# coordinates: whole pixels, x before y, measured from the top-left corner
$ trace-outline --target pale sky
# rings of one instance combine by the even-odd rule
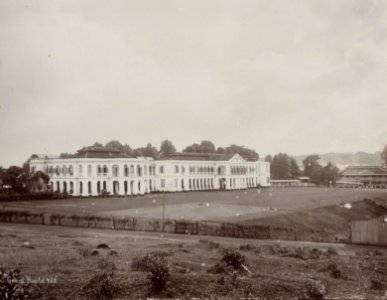
[[[135,148],[151,143],[157,146],[168,137],[180,151],[185,146],[203,140],[212,140],[218,147],[235,143],[254,148],[261,155],[285,152],[293,155],[300,154],[334,152],[379,151],[387,141],[387,1],[344,0],[220,1],[211,0],[169,1],[91,0],[35,1],[0,0],[0,165],[21,164],[34,153],[58,154],[62,152],[73,153],[84,145],[116,139]]]

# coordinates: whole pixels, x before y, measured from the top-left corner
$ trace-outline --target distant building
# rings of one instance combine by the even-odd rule
[[[387,188],[387,167],[379,166],[350,166],[340,173],[340,179],[336,182],[336,186],[341,187],[353,187],[376,188]]]
[[[305,177],[298,177],[298,179],[280,179],[282,180],[276,179],[271,179],[270,181],[270,185],[273,187],[306,187],[315,186],[315,184],[311,183],[309,177],[303,176]]]
[[[135,158],[110,148],[92,146],[81,149],[74,155],[64,158],[60,158],[56,156],[33,155],[30,160],[30,169],[32,173],[39,171],[45,172],[51,178],[49,183],[51,190],[68,193],[74,196],[95,196],[107,192],[114,195],[140,195],[152,192],[167,192],[213,190],[231,190],[244,189],[270,185],[270,163],[262,161],[249,161],[238,154],[178,153],[156,160],[151,158],[139,157]]]

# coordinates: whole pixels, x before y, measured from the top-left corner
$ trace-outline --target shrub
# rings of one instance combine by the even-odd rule
[[[243,244],[245,245],[240,245],[239,249],[243,251],[251,251],[256,249],[256,247],[250,244]]]
[[[328,248],[327,253],[329,256],[334,255],[338,255],[337,251],[333,248],[329,247],[331,248]]]
[[[238,251],[237,251],[233,249],[229,248],[223,250],[223,255],[221,260],[221,264],[222,262],[231,267],[236,271],[245,271],[248,264],[247,261],[246,257]]]
[[[92,277],[87,285],[83,289],[86,293],[93,298],[98,300],[107,299],[111,299],[115,297],[118,293],[120,289],[120,285],[116,276],[114,272],[105,271]]]
[[[167,262],[164,257],[157,256],[153,252],[148,254],[134,257],[131,267],[132,271],[137,271],[150,272],[149,278],[150,282],[151,290],[150,292],[154,294],[159,294],[167,289],[167,282],[170,276],[170,270]]]
[[[370,288],[374,290],[381,291],[385,290],[386,288],[385,282],[384,281],[382,277],[378,275],[373,275],[370,279]]]
[[[320,281],[318,280],[309,280],[306,286],[307,299],[323,299],[327,292],[325,285]]]
[[[169,267],[165,259],[158,257],[153,260],[151,267],[150,273],[151,273],[149,277],[151,286],[151,292],[155,294],[159,294],[167,289],[167,280],[168,282],[170,276],[170,272]]]
[[[98,262],[98,268],[104,271],[113,272],[117,270],[115,263],[110,260],[105,258],[101,258]]]
[[[23,275],[21,271],[17,269],[9,271],[8,272],[4,269],[0,267],[0,299],[14,300],[29,299],[32,293],[32,288],[29,282],[27,276]]]
[[[340,271],[335,263],[332,263],[327,266],[326,270],[330,272],[330,276],[337,279],[342,277],[342,275],[341,271]]]
[[[132,271],[138,271],[147,272],[151,270],[153,262],[154,262],[155,258],[155,256],[151,254],[148,254],[140,256],[135,256],[132,261],[131,267]]]
[[[97,248],[98,249],[110,249],[110,246],[108,244],[102,243],[98,245]]]
[[[88,257],[92,255],[92,251],[88,248],[78,248],[78,252],[81,256],[86,257]]]

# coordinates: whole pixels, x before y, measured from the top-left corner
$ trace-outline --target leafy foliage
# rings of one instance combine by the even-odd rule
[[[297,164],[296,160],[292,157],[289,156],[285,153],[279,153],[272,158],[272,160],[271,157],[266,157],[270,162],[270,158],[271,159],[271,177],[274,179],[294,179],[299,177],[301,173]]]
[[[246,257],[238,251],[230,248],[228,248],[223,250],[223,255],[221,261],[222,262],[223,262],[228,266],[232,267],[235,271],[245,271],[245,267],[248,265]]]
[[[151,253],[141,256],[137,256],[133,259],[131,267],[133,271],[137,271],[150,272],[149,278],[150,282],[151,289],[151,293],[155,294],[159,294],[167,289],[167,282],[170,277],[170,270],[167,262],[164,257],[161,257]]]
[[[311,280],[307,282],[306,287],[307,298],[310,299],[323,299],[327,292],[326,285],[325,287],[324,283],[318,280]]]
[[[108,299],[112,299],[118,294],[121,289],[120,284],[115,272],[116,268],[114,263],[106,259],[101,259],[98,263],[99,273],[92,277],[88,283],[83,289],[89,297],[93,298],[97,300]]]
[[[387,166],[387,145],[385,145],[382,152],[381,153],[381,158],[385,166]]]
[[[164,140],[161,144],[160,149],[160,155],[163,156],[167,156],[176,152],[176,148],[175,147],[172,143],[172,142],[168,140]]]
[[[30,299],[32,292],[32,288],[29,282],[27,277],[18,269],[7,271],[0,267],[0,299],[9,300],[15,300]]]

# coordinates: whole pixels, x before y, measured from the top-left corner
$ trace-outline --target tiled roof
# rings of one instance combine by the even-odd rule
[[[363,176],[382,175],[387,175],[387,168],[379,166],[349,166],[342,172],[341,173],[342,176]]]
[[[76,154],[74,154],[72,158],[133,158],[133,157],[125,153],[123,153],[118,150],[110,148],[97,146],[92,146],[88,147],[85,147],[79,150],[78,150]]]
[[[204,153],[197,153],[181,152],[177,152],[175,153],[165,157],[160,158],[160,160],[175,160],[194,161],[228,161],[236,154],[226,154]]]
[[[33,154],[31,157],[31,159],[52,159],[59,158],[59,156],[58,155],[46,154]]]

